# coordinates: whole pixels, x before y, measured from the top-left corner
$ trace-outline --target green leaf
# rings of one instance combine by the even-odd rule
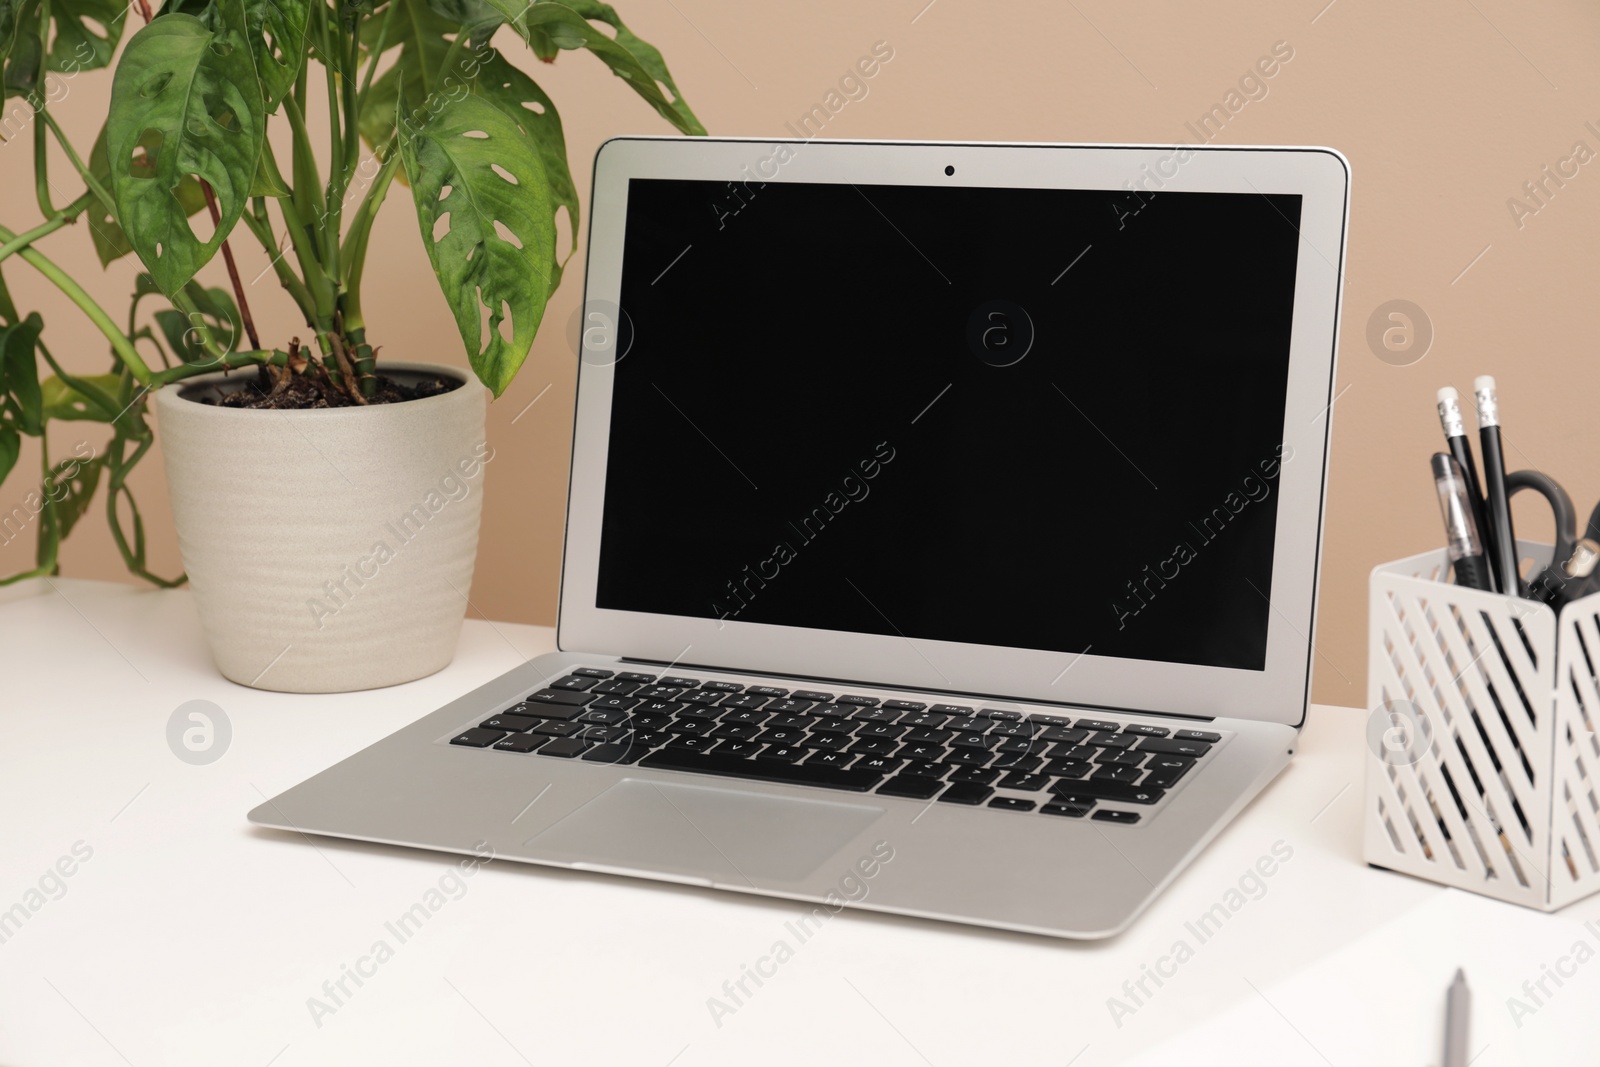
[[[8,325],[20,321],[20,317],[4,280],[3,274],[0,274],[0,325]]]
[[[438,114],[416,128],[404,127],[399,146],[412,188],[424,244],[457,323],[473,370],[497,397],[504,391],[527,356],[553,285],[547,269],[554,255],[555,235],[547,178],[538,152],[520,127],[499,108],[479,97],[470,95],[445,103]]]
[[[44,420],[108,422],[110,413],[100,411],[95,401],[62,380],[59,376],[52,375],[40,382]],[[115,396],[120,386],[120,374],[110,373],[101,375],[84,375],[81,380],[108,396]]]
[[[102,68],[109,64],[123,31],[124,24],[130,13],[130,0],[51,0],[50,8],[55,34],[48,53],[48,70],[69,73]]]
[[[175,355],[186,364],[211,359],[198,332],[207,330],[225,351],[235,351],[241,331],[241,320],[232,296],[228,291],[218,288],[207,289],[192,281],[183,290],[201,316],[198,323],[182,312],[170,309],[156,311],[153,316]]]
[[[4,68],[0,75],[0,100],[9,97],[37,98],[44,65],[45,49],[38,0],[22,0],[21,6],[15,9],[11,36],[8,40],[0,39],[0,59],[4,59]]]
[[[165,294],[176,294],[214,254],[243,212],[262,147],[265,124],[264,105],[245,30],[242,0],[217,0],[211,27],[191,15],[175,14],[156,19],[132,36],[116,69],[106,136],[113,192],[122,226],[137,253]],[[176,194],[183,177],[191,175],[211,184],[221,217],[208,241],[199,241]]]
[[[19,433],[7,426],[0,425],[0,483],[3,483],[15,465],[20,455],[21,437]]]
[[[133,247],[110,211],[96,198],[91,203],[84,216],[99,260],[104,267],[133,251]],[[106,127],[103,126],[91,150],[88,167],[103,187],[110,188],[112,184],[106,146]],[[198,182],[191,175],[185,175],[179,182],[176,197],[187,216],[191,216],[205,208],[204,194]],[[139,166],[148,171],[148,162],[141,159]]]
[[[562,124],[553,102],[530,77],[495,51],[482,65],[481,74],[471,82],[472,90],[504,111],[533,142],[539,153],[549,185],[552,214],[560,207],[566,207],[571,238],[567,258],[575,251],[580,239],[578,194],[568,165]],[[552,289],[559,285],[565,260],[552,257],[549,267]]]
[[[268,197],[279,198],[292,196],[292,191],[283,180],[280,174],[270,164],[267,153],[263,152],[258,163],[249,192],[250,197]]]
[[[0,328],[0,363],[4,369],[4,408],[13,415],[21,432],[36,437],[42,432],[43,420],[41,389],[37,371],[36,343],[44,325],[38,313],[33,313],[20,323]]]
[[[466,31],[471,42],[486,42],[493,33],[506,19],[484,0],[426,0],[430,9],[455,27],[460,27]]]
[[[102,455],[86,460],[70,457],[54,465],[46,484],[46,490],[56,501],[55,510],[58,527],[55,536],[64,540],[85,512],[93,497],[98,484],[100,473],[106,464],[106,457]]]
[[[455,33],[460,27],[432,11],[424,0],[389,0],[396,8],[385,50],[400,49],[395,62],[375,79],[361,103],[358,124],[361,134],[370,146],[376,148],[387,143],[395,128],[398,101],[402,88],[406,98],[416,104],[429,100],[435,92],[449,44],[444,35]],[[376,47],[382,19],[371,19],[362,26],[362,39],[369,48]]]
[[[630,32],[609,5],[581,0],[559,3],[548,0],[527,4],[525,0],[483,0],[502,14],[531,47],[543,42],[540,32],[561,49],[587,48],[684,134],[703,135],[707,132],[681,97],[659,51]],[[615,40],[587,21],[590,17],[614,27]],[[663,85],[671,95],[671,100],[663,91]]]
[[[306,39],[311,7],[310,0],[244,0],[246,21],[257,73],[260,78],[266,114],[275,113],[283,97],[292,87],[305,60],[307,49]]]
[[[21,20],[25,0],[0,0],[0,65],[8,58],[15,41]]]

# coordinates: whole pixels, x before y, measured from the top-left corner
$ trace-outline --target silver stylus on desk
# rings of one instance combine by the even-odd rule
[[[1443,1051],[1441,1067],[1466,1067],[1468,1060],[1468,1037],[1471,997],[1463,971],[1459,967],[1447,991]]]

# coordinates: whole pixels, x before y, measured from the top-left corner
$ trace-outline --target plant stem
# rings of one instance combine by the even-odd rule
[[[25,247],[18,254],[49,280],[81,309],[110,342],[117,356],[141,384],[149,384],[152,376],[151,371],[128,339],[104,310],[69,276],[51,261],[32,247]],[[0,226],[0,242],[11,243],[17,236]]]
[[[67,225],[71,220],[64,211],[48,221],[0,245],[0,262],[16,251],[28,246],[34,241]]]
[[[229,242],[225,238],[221,247],[226,267],[234,293],[244,329],[252,348],[260,350],[261,346]],[[220,214],[211,185],[202,179],[200,183],[212,221],[214,226],[220,226]]]
[[[365,325],[362,309],[361,290],[370,233],[378,211],[385,198],[400,159],[397,131],[385,146],[382,165],[362,202],[353,216],[350,231],[341,250],[341,257],[346,277],[343,310],[344,326],[351,331],[364,329]]]
[[[42,215],[48,218],[58,214],[51,201],[48,174],[48,166],[46,130],[42,124],[34,123],[34,162],[36,199]]]
[[[97,407],[105,418],[113,423],[125,409],[119,410],[119,405],[107,394],[92,384],[69,374],[64,370],[42,342],[37,342],[36,346],[48,364],[63,383],[80,393],[87,401]]]
[[[266,214],[264,201],[260,201],[260,215],[255,215],[248,211],[243,213],[241,218],[247,228],[256,238],[269,258],[271,266],[283,287],[297,303],[308,326],[314,327],[314,301],[310,292],[284,261],[282,252],[273,236],[270,219]]]
[[[151,383],[154,387],[161,387],[186,378],[222,371],[236,370],[265,363],[277,366],[286,366],[288,358],[287,353],[275,350],[241,351],[226,353],[213,364],[184,363],[154,374]]]
[[[72,164],[89,189],[100,199],[110,213],[115,217],[115,206],[111,195],[92,174],[79,157],[54,118],[47,109],[41,109],[38,113],[54,135]]]

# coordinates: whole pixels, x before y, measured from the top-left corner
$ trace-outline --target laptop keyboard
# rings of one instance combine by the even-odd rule
[[[582,667],[450,739],[450,744],[502,752],[697,773],[1063,817],[1131,825],[1162,799],[1223,739],[1220,733],[1087,717],[1034,714],[964,705],[746,685],[728,681]]]

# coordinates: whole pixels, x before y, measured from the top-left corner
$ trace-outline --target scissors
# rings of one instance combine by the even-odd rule
[[[1600,591],[1600,574],[1596,571],[1600,560],[1600,503],[1591,513],[1582,539],[1577,536],[1577,514],[1571,498],[1561,485],[1541,472],[1525,470],[1510,473],[1505,477],[1508,498],[1526,488],[1544,497],[1551,510],[1555,528],[1555,542],[1551,563],[1529,581],[1526,597],[1544,602],[1557,609],[1578,598]]]

